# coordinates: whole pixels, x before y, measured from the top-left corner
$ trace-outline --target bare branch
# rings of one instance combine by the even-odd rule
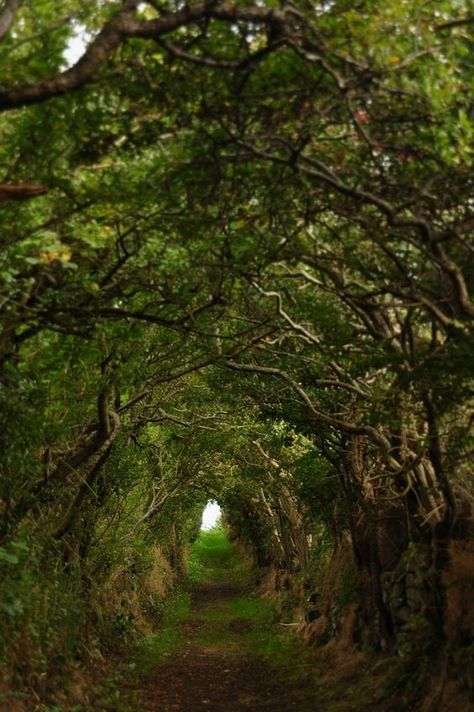
[[[19,201],[26,200],[43,195],[49,191],[49,188],[43,185],[37,184],[16,184],[0,183],[0,202],[11,200]]]
[[[327,165],[304,152],[299,152],[296,157],[292,155],[287,157],[275,154],[257,147],[234,137],[235,142],[248,150],[257,157],[275,163],[285,165],[294,170],[298,170],[307,176],[331,187],[341,194],[367,205],[372,205],[384,216],[390,226],[406,228],[416,230],[422,242],[427,248],[436,262],[444,271],[450,280],[454,290],[459,308],[468,318],[474,318],[474,304],[471,299],[467,284],[461,269],[448,255],[433,233],[432,226],[422,217],[415,215],[411,216],[402,213],[403,207],[397,207],[384,198],[371,191],[347,183]]]
[[[73,526],[81,509],[82,504],[91,488],[103,463],[104,463],[109,453],[113,443],[120,430],[120,419],[117,413],[111,412],[109,415],[111,425],[110,430],[106,438],[90,459],[85,470],[81,473],[82,477],[82,482],[76,495],[71,502],[67,512],[62,522],[53,534],[54,539],[61,539]]]
[[[247,350],[271,333],[271,331],[266,331],[263,333],[257,334],[246,343],[235,348],[223,354],[219,350],[210,355],[198,359],[190,364],[165,375],[155,377],[149,385],[133,397],[126,403],[117,409],[118,414],[124,412],[132,407],[137,403],[143,400],[152,393],[156,385],[177,380],[182,377],[188,374],[202,369],[209,365],[214,364],[224,358],[232,358]]]
[[[469,25],[474,23],[474,16],[467,16],[469,17],[457,18],[453,19],[449,21],[435,25],[434,30],[436,31],[440,31],[457,27]]]
[[[321,346],[321,339],[306,329],[302,324],[296,323],[282,307],[282,298],[280,293],[275,291],[266,291],[257,283],[253,280],[252,284],[262,295],[275,298],[277,303],[277,313],[296,331],[302,334],[311,342],[318,346]]]
[[[292,389],[296,392],[312,414],[317,420],[333,427],[340,431],[356,435],[367,435],[373,439],[381,448],[391,467],[395,469],[399,468],[399,463],[391,456],[389,452],[391,448],[389,440],[381,433],[371,426],[358,424],[332,416],[317,409],[305,390],[287,372],[277,368],[271,367],[266,367],[255,364],[249,364],[241,363],[230,360],[225,360],[225,366],[233,370],[244,372],[259,373],[275,377],[289,384]]]
[[[161,45],[171,57],[204,66],[215,68],[234,69],[239,68],[239,62],[222,59],[208,55],[199,55],[188,52],[172,42],[160,42]]]

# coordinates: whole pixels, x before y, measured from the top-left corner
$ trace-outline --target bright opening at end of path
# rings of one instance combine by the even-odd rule
[[[213,528],[217,523],[221,515],[221,509],[219,505],[215,501],[211,501],[207,503],[207,504],[203,512],[202,518],[201,529],[204,530],[209,530]]]

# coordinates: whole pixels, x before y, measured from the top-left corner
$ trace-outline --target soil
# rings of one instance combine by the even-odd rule
[[[173,653],[146,678],[141,680],[140,706],[135,712],[257,712],[261,710],[270,712],[314,712],[318,709],[314,704],[314,689],[308,684],[307,688],[271,665],[262,657],[249,652],[245,637],[254,627],[253,622],[241,617],[230,620],[225,616],[219,622],[219,610],[228,601],[241,595],[239,588],[228,583],[210,582],[195,587],[190,618],[181,625],[181,632],[184,641],[180,649]],[[215,641],[203,642],[198,639],[207,633],[210,623],[205,619],[208,613],[212,614],[212,628]],[[226,628],[219,637],[219,625]],[[230,639],[225,635],[230,632]]]

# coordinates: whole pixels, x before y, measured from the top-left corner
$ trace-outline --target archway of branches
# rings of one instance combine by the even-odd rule
[[[0,96],[0,220],[5,249],[0,259],[2,455],[0,497],[1,635],[11,651],[5,658],[6,676],[15,674],[22,639],[31,640],[30,669],[42,680],[50,651],[69,660],[88,640],[93,619],[106,620],[104,637],[113,636],[112,614],[103,598],[114,580],[129,594],[159,561],[174,582],[185,574],[187,552],[207,500],[221,503],[230,534],[248,547],[258,571],[272,570],[275,590],[287,590],[308,614],[307,603],[332,587],[341,605],[332,608],[329,593],[319,607],[320,643],[341,632],[351,603],[354,645],[410,655],[446,654],[444,669],[460,677],[459,661],[474,643],[464,571],[472,566],[472,315],[472,105],[472,13],[458,2],[348,2],[243,3],[91,2],[29,3],[7,0],[0,6],[0,55],[3,75]],[[65,68],[65,55],[80,27],[84,37],[84,55]]]

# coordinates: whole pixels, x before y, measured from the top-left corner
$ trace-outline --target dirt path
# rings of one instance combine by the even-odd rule
[[[273,712],[284,712],[291,710],[298,712],[315,711],[311,691],[301,687],[301,680],[290,679],[280,671],[275,670],[263,656],[252,652],[252,640],[261,633],[251,616],[235,616],[233,609],[241,607],[244,599],[236,586],[228,583],[209,582],[198,587],[194,592],[190,618],[182,624],[181,631],[184,642],[181,648],[173,653],[147,680],[142,695],[142,709],[151,712],[237,712],[265,710]]]
[[[120,668],[94,709],[98,712],[316,712],[322,709],[316,700],[314,665],[308,648],[304,648],[288,627],[279,626],[272,603],[252,593],[252,575],[221,531],[201,537],[197,544],[199,551],[196,559],[197,579],[191,589],[191,596],[183,593],[175,602],[171,617],[165,615],[155,634],[145,639],[128,664]]]
[[[418,703],[412,704],[399,695],[399,675],[406,675],[406,668],[396,665],[392,657],[376,661],[359,652],[339,657],[303,646],[292,626],[281,625],[271,602],[261,598],[253,591],[252,573],[239,558],[224,533],[214,532],[201,537],[196,543],[198,550],[191,594],[181,589],[167,600],[155,633],[145,637],[126,661],[118,657],[114,671],[103,685],[98,685],[98,693],[92,704],[84,709],[97,712],[395,712],[421,709]]]

